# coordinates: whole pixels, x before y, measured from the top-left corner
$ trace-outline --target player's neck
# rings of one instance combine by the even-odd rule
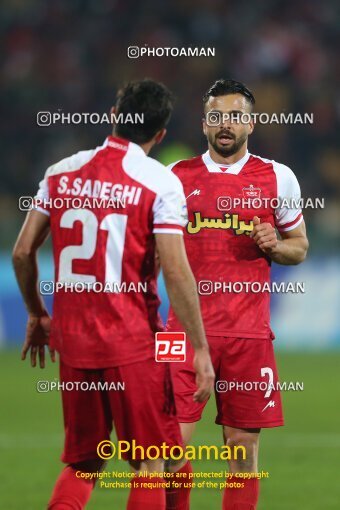
[[[153,142],[149,142],[144,144],[139,144],[139,145],[145,153],[147,155],[148,155],[150,151],[154,144]]]
[[[240,150],[233,154],[225,157],[217,153],[211,145],[209,145],[209,154],[211,158],[215,163],[223,165],[231,165],[238,162],[238,161],[244,157],[247,151],[247,146],[245,143],[240,149]]]

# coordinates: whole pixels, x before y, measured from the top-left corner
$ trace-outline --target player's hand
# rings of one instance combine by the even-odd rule
[[[252,233],[251,231],[250,236],[261,250],[265,253],[270,256],[273,252],[277,246],[278,241],[275,229],[270,223],[261,223],[259,218],[256,215],[253,219],[253,223],[254,227]]]
[[[27,323],[25,339],[22,350],[21,359],[25,361],[27,352],[30,350],[31,367],[36,367],[36,359],[38,353],[40,369],[45,367],[45,346],[49,347],[49,338],[51,319],[47,313],[39,317],[30,313],[29,315]],[[52,362],[55,362],[55,351],[50,349],[49,350]]]
[[[215,375],[213,367],[208,349],[196,349],[194,359],[194,368],[196,372],[196,380],[197,390],[194,395],[194,401],[202,402],[208,399],[214,389]]]

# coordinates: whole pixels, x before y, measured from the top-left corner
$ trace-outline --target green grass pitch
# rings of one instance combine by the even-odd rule
[[[262,481],[259,510],[335,510],[340,508],[340,401],[339,397],[340,379],[340,352],[328,353],[299,354],[287,353],[277,355],[281,381],[304,381],[304,392],[287,392],[283,395],[286,425],[282,428],[262,431],[260,454],[260,468],[270,473],[269,479]],[[57,367],[48,363],[47,370],[31,369],[28,362],[21,362],[18,351],[0,351],[2,375],[0,425],[1,473],[0,478],[3,489],[0,493],[0,508],[8,510],[39,510],[45,508],[55,480],[62,466],[59,459],[62,447],[63,432],[60,396],[58,392],[40,393],[36,392],[36,382],[41,379],[52,380],[57,377]],[[87,508],[91,510],[124,510],[127,492],[122,490],[101,489],[97,487]],[[214,424],[215,404],[212,398],[195,435],[195,444],[221,444],[221,429]],[[191,509],[196,510],[221,509],[221,493],[214,489],[196,489],[192,491]],[[216,471],[225,467],[223,462],[194,462],[194,469]],[[111,462],[107,468],[126,470],[124,462]]]

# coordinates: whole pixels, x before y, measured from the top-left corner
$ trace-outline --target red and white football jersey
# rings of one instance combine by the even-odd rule
[[[185,244],[190,264],[198,284],[202,314],[206,332],[209,336],[227,336],[247,338],[267,338],[272,335],[270,327],[270,292],[249,292],[251,282],[260,282],[256,289],[263,287],[264,282],[270,282],[270,260],[256,245],[249,235],[253,227],[253,216],[258,216],[262,222],[268,222],[282,232],[296,228],[303,220],[299,204],[300,190],[296,177],[288,167],[282,164],[255,156],[247,152],[245,156],[237,162],[229,166],[219,165],[212,160],[208,151],[201,156],[177,162],[170,166],[173,172],[182,182],[187,200],[189,222],[185,230]],[[167,328],[175,331],[182,330],[171,308],[170,308]],[[229,283],[242,282],[236,287],[227,287]],[[281,203],[282,207],[276,207],[279,200],[284,199]]]
[[[54,295],[51,346],[56,348],[65,364],[78,368],[102,368],[137,362],[154,356],[154,332],[163,329],[158,314],[159,302],[156,285],[155,262],[155,233],[182,234],[187,221],[185,199],[182,186],[179,180],[170,170],[146,155],[138,145],[119,138],[109,136],[103,145],[94,150],[82,151],[57,163],[48,169],[38,191],[36,208],[49,216],[55,266],[55,281],[66,285]],[[104,284],[117,283],[114,292],[96,292],[92,289],[98,288],[98,283]],[[68,284],[85,283],[89,291],[78,292],[69,290]],[[101,205],[100,199],[107,200],[108,207]],[[142,287],[147,290],[134,292]]]

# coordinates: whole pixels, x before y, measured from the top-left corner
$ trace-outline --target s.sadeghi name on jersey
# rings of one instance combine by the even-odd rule
[[[57,189],[58,193],[74,196],[105,199],[117,199],[126,202],[127,204],[138,205],[142,192],[142,187],[126,185],[104,181],[87,179],[85,180],[80,177],[75,178],[71,183],[68,176],[64,175],[59,179],[59,185]]]

